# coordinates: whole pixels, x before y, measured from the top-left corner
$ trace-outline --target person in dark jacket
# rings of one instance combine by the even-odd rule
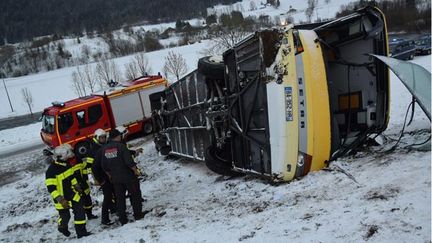
[[[123,225],[128,222],[126,214],[126,190],[130,195],[130,199],[134,214],[134,218],[138,220],[144,217],[144,213],[142,211],[141,192],[138,177],[140,176],[140,172],[129,151],[125,144],[121,142],[122,138],[122,134],[117,129],[113,129],[110,133],[110,142],[101,149],[101,164],[103,169],[110,179],[114,186],[115,196],[116,198],[117,212],[121,224]]]
[[[101,155],[102,157],[101,149],[103,145],[105,145],[108,139],[108,133],[101,129],[97,129],[94,134],[94,138],[92,140],[90,148],[91,156],[94,160],[92,168],[93,175],[96,181],[96,184],[100,185],[104,196],[102,204],[101,223],[105,225],[110,225],[114,224],[110,221],[109,212],[113,213],[117,211],[116,210],[114,192],[113,184],[110,181],[108,177],[102,168],[101,163]]]
[[[126,142],[126,136],[128,135],[129,131],[123,126],[117,126],[115,129],[121,133],[121,142],[125,144],[132,156],[135,162],[135,158],[143,151],[142,148],[136,149],[132,149],[130,145]]]
[[[74,221],[76,233],[78,238],[84,237],[92,234],[86,230],[86,223],[85,212],[81,202],[81,198],[82,190],[78,182],[81,178],[79,173],[72,168],[69,162],[74,156],[72,148],[69,144],[64,144],[54,148],[53,159],[46,172],[46,178],[45,183],[50,194],[54,202],[55,208],[59,211],[58,231],[68,237],[70,233],[68,229],[68,223],[70,219],[70,213],[69,209],[72,209],[74,214]]]

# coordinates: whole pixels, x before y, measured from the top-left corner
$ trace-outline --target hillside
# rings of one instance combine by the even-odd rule
[[[33,111],[37,112],[50,105],[53,100],[67,100],[77,96],[71,87],[72,73],[77,70],[73,66],[83,69],[87,63],[94,70],[102,60],[109,60],[114,62],[122,74],[119,81],[125,80],[125,67],[133,58],[134,53],[145,53],[153,73],[162,72],[165,59],[169,51],[182,54],[187,61],[188,71],[194,70],[199,57],[206,55],[209,48],[215,45],[215,41],[219,33],[211,35],[208,30],[200,30],[204,19],[192,19],[184,21],[197,28],[196,32],[175,31],[161,38],[161,33],[171,29],[176,29],[176,22],[148,25],[139,25],[124,29],[113,31],[111,35],[93,35],[87,34],[81,37],[68,37],[63,39],[55,40],[50,37],[42,38],[32,42],[26,42],[11,46],[14,48],[13,55],[6,63],[4,71],[11,76],[21,76],[13,78],[4,79],[10,95],[14,112],[8,109],[9,105],[4,86],[0,86],[0,105],[5,108],[0,109],[0,117],[28,114],[29,112],[22,100],[21,89],[27,87],[31,90],[34,100]],[[296,23],[300,23],[306,20],[305,10],[308,6],[306,1],[300,0],[293,0],[289,3],[282,0],[279,8],[261,5],[255,0],[246,0],[232,5],[218,5],[208,9],[209,14],[214,14],[218,16],[240,10],[245,19],[250,18],[257,22],[257,26],[251,26],[257,29],[281,24],[281,20],[287,19]],[[319,0],[316,9],[316,15],[325,18],[332,18],[341,5],[347,2],[342,0],[333,0],[329,3]],[[152,38],[159,45],[158,49],[153,45],[141,48],[146,35],[153,36],[157,34],[161,39]],[[117,47],[124,47],[125,43],[130,47],[120,53],[113,51]],[[52,90],[58,90],[62,87],[61,92],[50,92],[50,96],[46,96],[46,87],[51,87]],[[257,8],[250,8],[251,2],[256,2]],[[266,16],[260,20],[260,16]],[[247,32],[242,36],[246,36]]]
[[[145,198],[144,209],[151,211],[143,220],[132,222],[124,226],[101,227],[98,220],[89,220],[88,227],[94,234],[86,238],[86,242],[274,242],[404,242],[429,242],[431,238],[431,193],[431,153],[412,150],[407,145],[424,141],[430,134],[430,122],[420,109],[416,109],[413,123],[408,127],[399,147],[392,153],[387,152],[398,136],[403,124],[406,107],[411,100],[410,94],[395,76],[391,74],[391,97],[398,97],[392,100],[389,128],[382,134],[388,139],[382,146],[368,147],[351,156],[341,158],[331,164],[328,169],[309,174],[300,180],[273,186],[267,181],[251,176],[232,178],[219,176],[206,169],[205,164],[182,159],[168,158],[158,155],[150,138],[130,142],[145,151],[137,158],[139,165],[147,175],[141,183],[141,189]],[[0,241],[10,242],[25,241],[57,242],[62,241],[83,242],[73,238],[67,239],[55,231],[57,214],[51,203],[44,184],[45,161],[37,150],[1,159],[0,175],[3,179],[0,184]],[[99,213],[102,194],[97,188],[92,188],[97,202],[95,212]],[[421,57],[413,61],[430,69],[430,57]],[[18,136],[26,130],[16,128],[11,134]],[[1,130],[0,137],[5,137]]]
[[[38,1],[26,0],[17,1],[13,0],[2,0],[0,4],[0,45],[6,43],[15,43],[31,39],[35,37],[55,34],[59,36],[72,35],[80,35],[84,32],[106,32],[139,22],[147,22],[174,21],[178,18],[186,19],[198,16],[205,16],[206,12],[206,8],[219,3],[227,4],[235,2],[237,0],[181,0],[177,1],[165,0],[160,0],[156,1],[148,0],[137,1],[133,0],[94,0],[90,1],[80,0],[66,0],[60,1],[40,0]]]

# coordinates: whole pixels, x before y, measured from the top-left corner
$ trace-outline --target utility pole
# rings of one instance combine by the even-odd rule
[[[12,112],[14,112],[13,107],[11,102],[10,97],[8,93],[8,91],[6,87],[4,78],[3,77],[3,82],[4,86],[7,96],[10,106]]]

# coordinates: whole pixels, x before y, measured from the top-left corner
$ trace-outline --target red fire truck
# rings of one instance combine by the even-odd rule
[[[53,148],[61,144],[68,143],[72,145],[77,155],[85,155],[88,150],[88,138],[91,137],[96,129],[101,128],[107,131],[121,125],[127,127],[130,134],[141,132],[146,134],[152,132],[151,111],[149,96],[150,94],[164,90],[167,86],[167,82],[162,76],[145,76],[115,86],[98,92],[88,96],[71,100],[66,102],[53,102],[52,106],[45,109],[42,116],[42,122],[41,137],[44,143],[51,148]]]

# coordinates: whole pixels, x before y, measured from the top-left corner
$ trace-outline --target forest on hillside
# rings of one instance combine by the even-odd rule
[[[229,4],[239,1],[236,0],[148,0],[44,0],[0,0],[0,46],[6,43],[14,43],[26,40],[30,40],[34,37],[55,34],[60,36],[67,35],[80,35],[86,31],[94,31],[103,32],[117,29],[129,24],[144,22],[151,23],[155,23],[159,21],[169,22],[178,19],[186,19],[201,16],[206,17],[206,8],[219,4]]]
[[[423,33],[430,33],[431,27],[431,4],[430,0],[382,0],[376,2],[379,8],[383,11],[386,16],[388,30],[392,32]],[[340,11],[336,15],[336,17],[342,17],[368,4],[369,1],[365,0],[360,0],[346,5],[342,6]]]

